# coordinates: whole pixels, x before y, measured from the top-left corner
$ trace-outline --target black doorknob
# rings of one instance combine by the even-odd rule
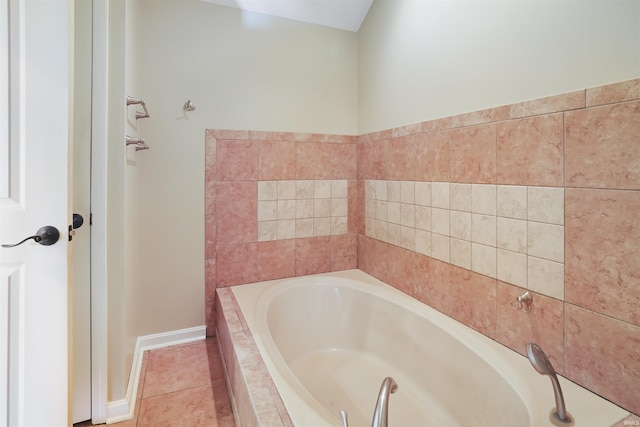
[[[44,246],[54,245],[58,240],[60,235],[58,230],[52,226],[44,226],[37,230],[36,234],[28,237],[21,241],[15,244],[2,244],[1,246],[4,248],[10,248],[18,246],[31,239],[40,244]]]
[[[83,216],[80,214],[75,213],[73,214],[72,227],[74,229],[76,229],[82,226],[84,222]]]

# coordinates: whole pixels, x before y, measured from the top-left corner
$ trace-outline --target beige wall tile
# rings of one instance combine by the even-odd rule
[[[542,222],[551,224],[564,225],[564,188],[540,187],[528,187],[528,221]]]
[[[410,227],[401,226],[401,232],[400,247],[413,251],[415,251],[415,229]]]
[[[527,220],[527,191],[526,187],[520,186],[513,186],[497,185],[497,216]]]
[[[527,288],[527,257],[525,254],[499,249],[497,251],[497,279],[508,283]]]
[[[450,195],[449,208],[453,210],[468,212],[471,212],[472,204],[472,189],[471,184],[460,184],[450,183]]]
[[[277,200],[277,181],[258,181],[258,200]]]
[[[297,180],[295,186],[296,184],[296,193],[295,197],[297,200],[306,199],[314,199],[314,180]]]
[[[307,219],[296,219],[295,224],[295,238],[305,238],[314,236],[314,221],[312,217]]]
[[[430,232],[421,230],[415,230],[415,250],[419,253],[425,255],[430,256],[432,252],[432,243],[431,239],[432,237]]]
[[[390,223],[396,224],[400,224],[401,222],[400,202],[388,202],[387,205],[387,221]]]
[[[497,240],[496,232],[497,228],[496,223],[496,217],[494,216],[478,214],[472,214],[471,222],[472,240],[474,242],[493,247],[496,248],[496,238]]]
[[[497,189],[496,185],[488,184],[472,184],[472,212],[482,214],[493,215],[497,215]]]
[[[387,185],[387,190],[386,200],[394,202],[401,202],[401,181],[386,181]]]
[[[562,263],[564,262],[564,227],[550,224],[538,223],[529,221],[527,237],[528,251],[529,255],[544,259]]]
[[[526,255],[528,250],[527,235],[527,221],[498,217],[497,220],[497,248],[519,253]]]
[[[534,291],[560,300],[564,300],[564,265],[560,263],[530,256],[528,258],[528,265],[527,284],[528,288]]]
[[[331,180],[331,198],[348,198],[348,180]]]
[[[431,206],[431,182],[422,182],[420,181],[415,183],[415,204],[422,206]]]
[[[412,181],[401,181],[401,203],[415,204],[415,183]]]
[[[402,203],[400,206],[401,221],[401,225],[413,228],[415,227],[415,205],[411,204]]]
[[[455,238],[468,241],[471,241],[471,214],[468,212],[450,211],[450,235]]]
[[[331,216],[334,217],[342,217],[342,216],[346,217],[348,212],[348,200],[345,196],[345,198],[331,198]]]
[[[493,278],[497,278],[497,252],[495,247],[487,246],[476,243],[472,243],[472,270],[477,273]]]
[[[449,237],[434,233],[431,233],[431,256],[436,259],[446,262],[449,262],[450,258],[450,246]]]
[[[389,223],[387,226],[387,242],[393,245],[397,246],[401,246],[402,242],[401,229],[402,229],[401,225]]]
[[[316,237],[327,236],[331,235],[331,220],[330,216],[325,218],[314,218],[314,236]]]
[[[327,199],[331,197],[331,190],[332,186],[331,181],[327,180],[314,180],[314,199]]]
[[[471,242],[454,238],[450,238],[450,263],[459,267],[469,270],[471,270],[472,265],[471,252]]]
[[[450,220],[449,215],[449,210],[445,209],[433,208],[431,210],[431,217],[432,221],[431,228],[431,232],[439,234],[445,236],[449,236],[450,232],[449,223]]]
[[[437,208],[445,209],[449,209],[450,203],[450,197],[449,182],[432,182],[431,185],[431,206]]]
[[[296,200],[296,181],[290,180],[284,180],[282,181],[277,181],[277,196],[278,200]]]
[[[421,206],[415,206],[415,225],[416,229],[427,231],[431,231],[431,209],[433,208]]]

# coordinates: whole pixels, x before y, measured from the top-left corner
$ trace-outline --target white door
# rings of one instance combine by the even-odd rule
[[[0,0],[0,244],[13,244],[35,233],[40,227],[48,225],[59,229],[60,239],[53,245],[43,246],[31,240],[15,248],[0,248],[0,343],[0,418],[0,426],[69,426],[69,333],[68,226],[70,219],[68,202],[70,129],[70,41],[71,28],[69,2],[61,0]]]

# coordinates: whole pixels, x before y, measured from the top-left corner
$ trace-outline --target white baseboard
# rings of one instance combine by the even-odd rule
[[[143,355],[145,351],[181,344],[202,340],[206,339],[206,325],[180,330],[138,337],[133,357],[132,366],[127,391],[126,398],[107,403],[107,424],[128,420],[133,418],[135,408]]]

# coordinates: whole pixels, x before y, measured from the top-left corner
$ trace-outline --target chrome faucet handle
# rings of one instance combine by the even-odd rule
[[[341,422],[341,427],[348,427],[348,418],[347,413],[345,410],[341,410],[339,414]]]

